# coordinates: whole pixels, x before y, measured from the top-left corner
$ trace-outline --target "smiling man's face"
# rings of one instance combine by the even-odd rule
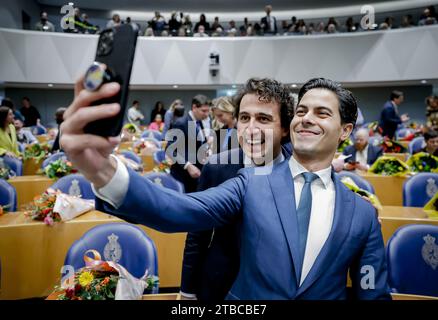
[[[294,154],[300,157],[325,160],[333,156],[340,142],[347,139],[352,129],[352,124],[341,124],[341,117],[339,109],[339,101],[335,93],[329,90],[319,89],[312,89],[305,93],[295,110],[295,113],[290,126],[291,137],[294,148]]]

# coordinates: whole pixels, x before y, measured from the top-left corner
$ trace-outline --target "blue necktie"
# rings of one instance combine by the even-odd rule
[[[297,278],[298,284],[300,283],[302,267],[304,259],[307,237],[312,205],[311,183],[319,177],[316,174],[309,172],[302,173],[305,182],[301,194],[299,204],[297,210],[298,225],[299,235],[299,244],[301,263],[301,269],[296,271],[298,276]]]

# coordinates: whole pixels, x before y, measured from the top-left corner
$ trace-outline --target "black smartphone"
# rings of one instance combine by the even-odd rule
[[[112,97],[93,102],[94,107],[102,104],[119,103],[121,108],[120,112],[116,116],[109,118],[95,121],[86,125],[83,132],[107,137],[110,136],[118,136],[122,130],[123,122],[129,90],[129,84],[136,46],[138,31],[135,25],[127,24],[103,30],[99,37],[94,64],[88,70],[83,84],[92,83],[96,74],[92,74],[93,70],[97,70],[100,66],[105,65],[105,75],[103,83],[110,82],[118,82],[121,88],[118,94]]]

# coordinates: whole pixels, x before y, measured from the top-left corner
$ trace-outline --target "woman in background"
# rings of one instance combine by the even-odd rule
[[[238,144],[236,127],[235,108],[229,97],[219,97],[213,101],[213,114],[214,116],[213,127],[215,130],[216,140],[216,144],[213,143],[213,148],[212,146],[213,153],[218,153],[236,148],[239,146]]]
[[[0,156],[7,156],[17,158],[21,155],[18,148],[17,137],[16,130],[13,123],[14,121],[14,116],[13,112],[10,108],[5,106],[1,106],[0,109]]]
[[[155,121],[150,124],[148,128],[149,130],[153,130],[162,132],[164,127],[164,123],[162,121],[162,116],[159,114],[158,113],[155,117]]]
[[[152,123],[155,119],[156,115],[159,114],[163,117],[162,118],[163,120],[166,112],[166,108],[165,110],[163,102],[159,101],[157,101],[154,108],[151,113],[151,115],[150,122]]]

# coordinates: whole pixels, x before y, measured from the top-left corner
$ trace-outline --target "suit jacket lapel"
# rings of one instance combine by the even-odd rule
[[[293,178],[291,174],[288,161],[284,161],[277,166],[277,167],[268,177],[275,203],[281,222],[283,231],[287,240],[289,251],[293,260],[294,270],[292,271],[296,284],[297,274],[297,270],[300,270],[302,264],[300,260],[299,249],[298,228],[297,221],[295,197]]]
[[[334,263],[334,259],[348,234],[351,225],[354,202],[354,194],[348,190],[347,191],[339,179],[332,171],[332,176],[335,186],[335,205],[333,222],[331,230],[327,239],[313,265],[301,287],[298,288],[297,296],[301,294],[311,286],[324,272],[330,264]]]

